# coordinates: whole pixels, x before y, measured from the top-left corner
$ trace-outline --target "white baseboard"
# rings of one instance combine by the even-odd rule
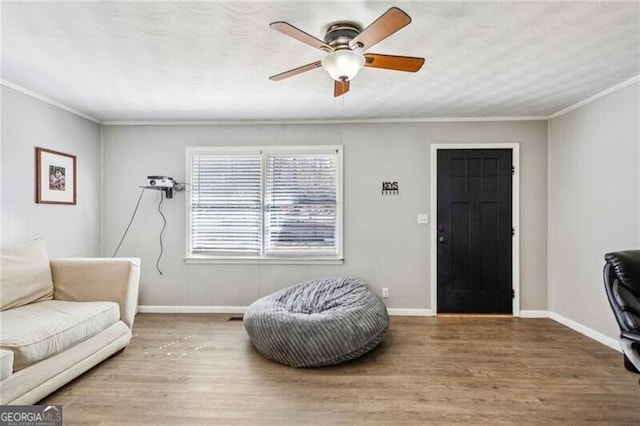
[[[617,339],[614,339],[583,325],[554,312],[549,312],[549,318],[576,331],[613,349],[619,352],[623,352]]]
[[[138,313],[211,313],[234,314],[242,314],[246,312],[247,307],[239,306],[180,306],[146,305],[142,305],[138,307]]]
[[[387,308],[388,314],[391,316],[434,316],[433,310],[429,309],[416,309],[394,308]]]
[[[551,316],[550,315],[549,311],[541,310],[520,310],[520,314],[519,317],[522,318],[548,318]]]
[[[139,313],[212,313],[235,314],[242,314],[246,312],[247,308],[246,306],[183,306],[161,305],[141,305],[137,308]],[[414,309],[388,308],[388,312],[390,316],[434,316],[432,309]]]

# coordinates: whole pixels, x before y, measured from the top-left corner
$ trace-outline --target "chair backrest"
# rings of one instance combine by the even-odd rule
[[[640,357],[640,323],[640,250],[630,250],[609,253],[605,254],[604,283],[608,299],[621,332],[621,342],[625,356],[625,367],[631,371],[638,372],[638,364]]]

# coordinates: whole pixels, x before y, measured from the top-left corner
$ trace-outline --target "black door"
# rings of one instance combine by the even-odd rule
[[[437,224],[437,309],[438,313],[512,313],[512,151],[508,149],[442,149],[437,151]]]

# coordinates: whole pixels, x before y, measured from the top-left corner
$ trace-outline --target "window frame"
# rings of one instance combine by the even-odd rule
[[[286,145],[284,146],[187,146],[185,150],[186,176],[187,180],[185,202],[186,225],[185,232],[185,262],[194,264],[205,263],[246,264],[261,263],[284,264],[340,264],[344,263],[343,250],[343,145]],[[268,256],[265,253],[265,245],[264,236],[266,202],[265,189],[266,163],[266,154],[326,154],[333,151],[337,154],[336,163],[336,255],[313,255],[305,256],[303,252],[292,256],[285,256],[281,254]],[[253,154],[261,154],[261,195],[260,256],[222,255],[201,254],[193,253],[191,245],[191,235],[192,219],[191,215],[192,197],[191,185],[194,155],[208,154],[240,155]]]

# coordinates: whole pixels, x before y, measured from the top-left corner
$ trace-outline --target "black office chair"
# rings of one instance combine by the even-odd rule
[[[621,332],[619,340],[623,351],[625,369],[640,375],[640,250],[630,250],[609,253],[605,254],[604,279],[605,288],[608,298]]]

